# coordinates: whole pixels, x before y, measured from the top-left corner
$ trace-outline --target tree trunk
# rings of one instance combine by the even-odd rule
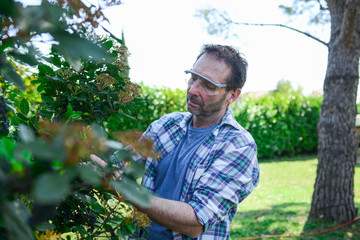
[[[358,87],[360,46],[359,42],[360,28],[360,8],[359,1],[351,1],[329,0],[328,5],[331,17],[331,38],[328,47],[329,49],[327,70],[324,85],[324,94],[318,126],[318,164],[317,175],[309,218],[324,219],[341,223],[349,221],[356,217],[357,211],[354,202],[354,172],[356,161],[355,121],[356,115],[356,96]]]

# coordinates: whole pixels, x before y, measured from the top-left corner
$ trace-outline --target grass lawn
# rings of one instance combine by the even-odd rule
[[[275,160],[265,160],[260,163],[260,183],[253,193],[239,205],[238,212],[231,226],[231,239],[239,239],[247,237],[259,237],[263,235],[286,235],[297,236],[303,233],[311,233],[320,231],[337,226],[338,224],[331,222],[316,222],[306,223],[308,214],[310,210],[311,200],[316,176],[317,160],[316,156],[300,156],[291,158],[283,158]],[[352,224],[329,232],[311,236],[299,237],[277,238],[284,239],[328,239],[332,240],[349,239],[360,239],[360,219]],[[360,210],[360,165],[356,164],[355,177],[354,181],[355,187],[355,201],[356,205]]]

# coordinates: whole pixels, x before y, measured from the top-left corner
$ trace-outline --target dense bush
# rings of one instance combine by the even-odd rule
[[[317,150],[317,122],[319,115],[322,98],[315,96],[304,96],[300,90],[294,91],[288,82],[281,82],[280,80],[277,90],[260,97],[254,97],[250,94],[243,94],[236,104],[231,105],[234,112],[235,117],[240,124],[252,134],[258,146],[258,154],[259,158],[264,158],[285,155],[313,152]],[[177,89],[173,90],[165,87],[159,89],[142,86],[143,91],[140,97],[128,104],[132,105],[127,112],[130,117],[123,117],[116,128],[124,130],[127,129],[136,129],[144,131],[151,122],[159,118],[165,114],[177,111],[186,111],[186,90]]]
[[[317,151],[317,121],[319,116],[322,98],[313,96],[305,96],[299,91],[292,91],[286,92],[276,91],[260,97],[245,96],[237,106],[235,110],[235,117],[240,124],[252,134],[258,146],[258,158],[264,158],[285,155],[292,155],[302,153]]]
[[[119,130],[134,129],[144,131],[153,121],[158,119],[165,114],[177,111],[183,112],[186,111],[186,91],[178,89],[173,89],[165,87],[159,88],[153,88],[143,85],[141,97],[134,99],[134,101],[128,103],[127,117],[122,116],[121,119],[116,126],[112,126],[110,127]],[[114,116],[120,119],[120,116]]]
[[[144,165],[135,162],[133,154],[123,146],[137,142],[138,132],[117,133],[108,128],[120,120],[115,118],[111,121],[112,115],[128,111],[132,105],[127,104],[138,96],[139,86],[131,82],[127,75],[128,71],[126,49],[122,40],[111,35],[103,38],[91,37],[91,30],[104,18],[101,5],[88,7],[81,0],[69,1],[42,1],[41,5],[25,6],[13,0],[0,1],[0,20],[2,24],[0,39],[0,137],[0,185],[2,189],[0,193],[0,239],[8,240],[23,239],[82,239],[106,238],[111,239],[124,238],[149,223],[147,217],[139,212],[125,199],[141,206],[149,205],[149,194],[137,183],[143,173]],[[50,54],[45,57],[34,49],[31,39],[40,36],[44,33],[49,33],[54,39]],[[102,169],[88,161],[91,153],[97,154],[110,164]],[[150,154],[152,144],[145,140],[144,145],[134,144],[135,150],[140,154]],[[37,74],[28,76],[19,64],[29,64],[33,73],[37,68]],[[115,158],[124,164],[113,164],[111,156],[115,150],[119,150]],[[119,169],[120,179],[114,180],[111,173]],[[117,4],[116,0],[106,0],[106,5]]]

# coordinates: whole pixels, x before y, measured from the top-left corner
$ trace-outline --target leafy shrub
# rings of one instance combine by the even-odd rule
[[[105,159],[109,159],[113,148],[122,150],[122,146],[106,139],[96,128],[90,128],[81,124],[62,125],[57,123],[42,121],[38,128],[37,137],[31,129],[23,125],[19,127],[19,141],[15,142],[7,137],[0,139],[0,161],[1,184],[2,190],[0,196],[1,207],[0,216],[1,221],[0,228],[1,239],[34,239],[32,231],[36,229],[37,235],[41,236],[51,229],[57,234],[72,233],[79,239],[91,239],[95,236],[104,237],[124,237],[130,235],[144,223],[145,216],[139,216],[135,209],[125,202],[122,196],[141,205],[147,205],[148,195],[135,181],[142,175],[143,171],[140,165],[134,163],[130,152],[123,150],[118,155],[118,159],[128,163],[126,168],[120,167],[122,181],[115,181],[110,178],[111,171],[120,169],[110,166],[103,171],[90,165],[80,165],[81,158],[85,160],[90,153],[100,154]]]
[[[0,185],[3,189],[0,193],[0,239],[57,239],[74,236],[78,239],[111,238],[124,238],[148,223],[146,216],[139,213],[124,198],[140,206],[149,205],[149,194],[137,183],[143,172],[143,165],[135,162],[133,154],[123,147],[140,136],[117,133],[108,127],[119,120],[109,121],[114,114],[128,111],[129,102],[138,96],[140,87],[128,80],[127,73],[126,49],[123,45],[123,41],[113,36],[103,39],[87,36],[103,17],[101,5],[88,7],[81,0],[69,1],[42,1],[41,5],[24,7],[20,3],[13,0],[5,0],[0,3],[1,7],[0,16],[2,23],[0,42],[0,85],[2,92],[0,103],[1,136],[0,141]],[[48,32],[55,42],[49,55],[45,57],[38,53],[31,42],[32,38]],[[102,169],[88,163],[89,153],[95,153],[109,163],[108,168]],[[27,79],[18,67],[18,63],[37,67],[38,74]],[[143,145],[136,145],[135,150],[144,154],[150,154],[152,144],[148,142]],[[111,156],[114,150],[119,150],[115,159],[123,164],[113,164]],[[111,178],[114,170],[119,171],[120,179],[116,181]],[[120,1],[110,0],[106,4],[118,4]],[[11,120],[9,124],[7,115]]]
[[[11,131],[8,136],[0,139],[0,183],[3,187],[0,196],[2,207],[0,217],[0,239],[34,239],[33,233],[39,239],[50,234],[59,237],[67,233],[75,234],[78,239],[89,239],[95,236],[111,238],[118,237],[124,238],[148,223],[148,219],[129,204],[125,202],[123,197],[143,206],[148,204],[148,193],[136,182],[143,175],[143,166],[135,163],[132,154],[123,148],[124,139],[130,144],[129,138],[120,133],[106,131],[107,120],[112,114],[126,109],[121,101],[130,101],[135,97],[136,91],[124,93],[127,86],[136,86],[122,76],[115,80],[119,82],[99,88],[94,75],[89,75],[88,70],[76,72],[68,66],[67,62],[61,59],[60,69],[78,77],[71,81],[67,78],[61,78],[57,71],[44,64],[39,66],[39,73],[33,83],[40,84],[37,89],[41,91],[42,101],[35,103],[40,94],[34,94],[35,98],[17,96],[18,90],[3,79],[4,96],[8,96],[7,105],[12,106]],[[91,153],[97,154],[110,163],[113,150],[121,150],[117,156],[118,161],[127,162],[126,166],[120,166],[122,172],[121,181],[112,181],[110,171],[119,168],[110,166],[105,171],[78,164],[86,161]],[[99,67],[93,61],[83,61],[89,64],[94,73]],[[138,152],[150,151],[148,146],[139,146]],[[87,93],[84,104],[79,98],[83,92]],[[73,87],[77,88],[79,94],[72,94]],[[100,111],[93,111],[96,106],[101,106]],[[108,139],[109,135],[118,142]],[[75,80],[83,77],[83,82]],[[81,108],[82,103],[87,107]],[[95,122],[100,125],[89,124]],[[102,71],[107,68],[101,67]]]
[[[319,115],[322,99],[321,97],[313,96],[304,96],[300,90],[295,91],[288,82],[281,82],[280,80],[277,90],[261,97],[253,97],[249,94],[243,95],[239,101],[231,106],[234,112],[234,116],[240,124],[252,134],[258,146],[258,154],[259,158],[264,158],[285,155],[292,155],[302,153],[313,152],[317,150],[317,122]],[[121,125],[115,127],[118,129],[137,129],[143,131],[155,120],[168,113],[176,111],[186,111],[186,90],[164,88],[153,88],[146,86],[142,86],[142,93],[140,97],[129,103],[132,107],[128,107],[127,113],[129,117],[122,120]]]
[[[300,91],[280,92],[275,92],[259,97],[245,96],[234,110],[237,121],[253,135],[258,147],[258,158],[265,158],[283,155],[292,155],[302,153],[317,151],[317,121],[319,116],[322,98],[313,96],[304,96]]]
[[[60,58],[56,50],[52,49],[50,53],[49,61],[54,67],[42,64],[38,66],[38,76],[37,80],[31,83],[39,85],[37,89],[41,93],[42,103],[39,109],[40,116],[56,120],[69,121],[81,121],[89,124],[94,122],[103,125],[104,129],[110,120],[110,127],[114,120],[113,114],[120,116],[119,121],[124,117],[123,112],[127,111],[127,107],[132,105],[125,104],[130,102],[140,94],[140,86],[131,82],[127,75],[129,67],[125,63],[128,55],[126,47],[120,44],[113,39],[107,38],[98,41],[105,46],[110,54],[115,60],[111,63],[105,63],[92,60],[83,60],[81,71],[75,71],[64,59]],[[109,130],[116,130],[114,127]]]
[[[127,118],[122,118],[122,122],[117,126],[112,128],[120,130],[131,129],[136,129],[141,131],[145,131],[146,129],[153,121],[158,119],[165,114],[177,111],[183,112],[186,111],[186,91],[178,89],[173,89],[165,87],[159,88],[153,88],[146,86],[142,85],[142,92],[141,96],[133,101],[128,103]]]

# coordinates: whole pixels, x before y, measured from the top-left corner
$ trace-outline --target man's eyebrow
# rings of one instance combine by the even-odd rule
[[[205,81],[210,83],[216,86],[217,87],[226,87],[227,85],[228,84],[223,84],[217,83],[211,80],[205,76],[201,75],[201,74],[196,72],[192,70],[185,70],[185,73],[190,73],[195,75],[201,78],[202,79],[206,80]]]
[[[203,78],[195,74],[191,73],[191,77],[194,79],[198,79],[196,80],[200,79],[204,79]]]

